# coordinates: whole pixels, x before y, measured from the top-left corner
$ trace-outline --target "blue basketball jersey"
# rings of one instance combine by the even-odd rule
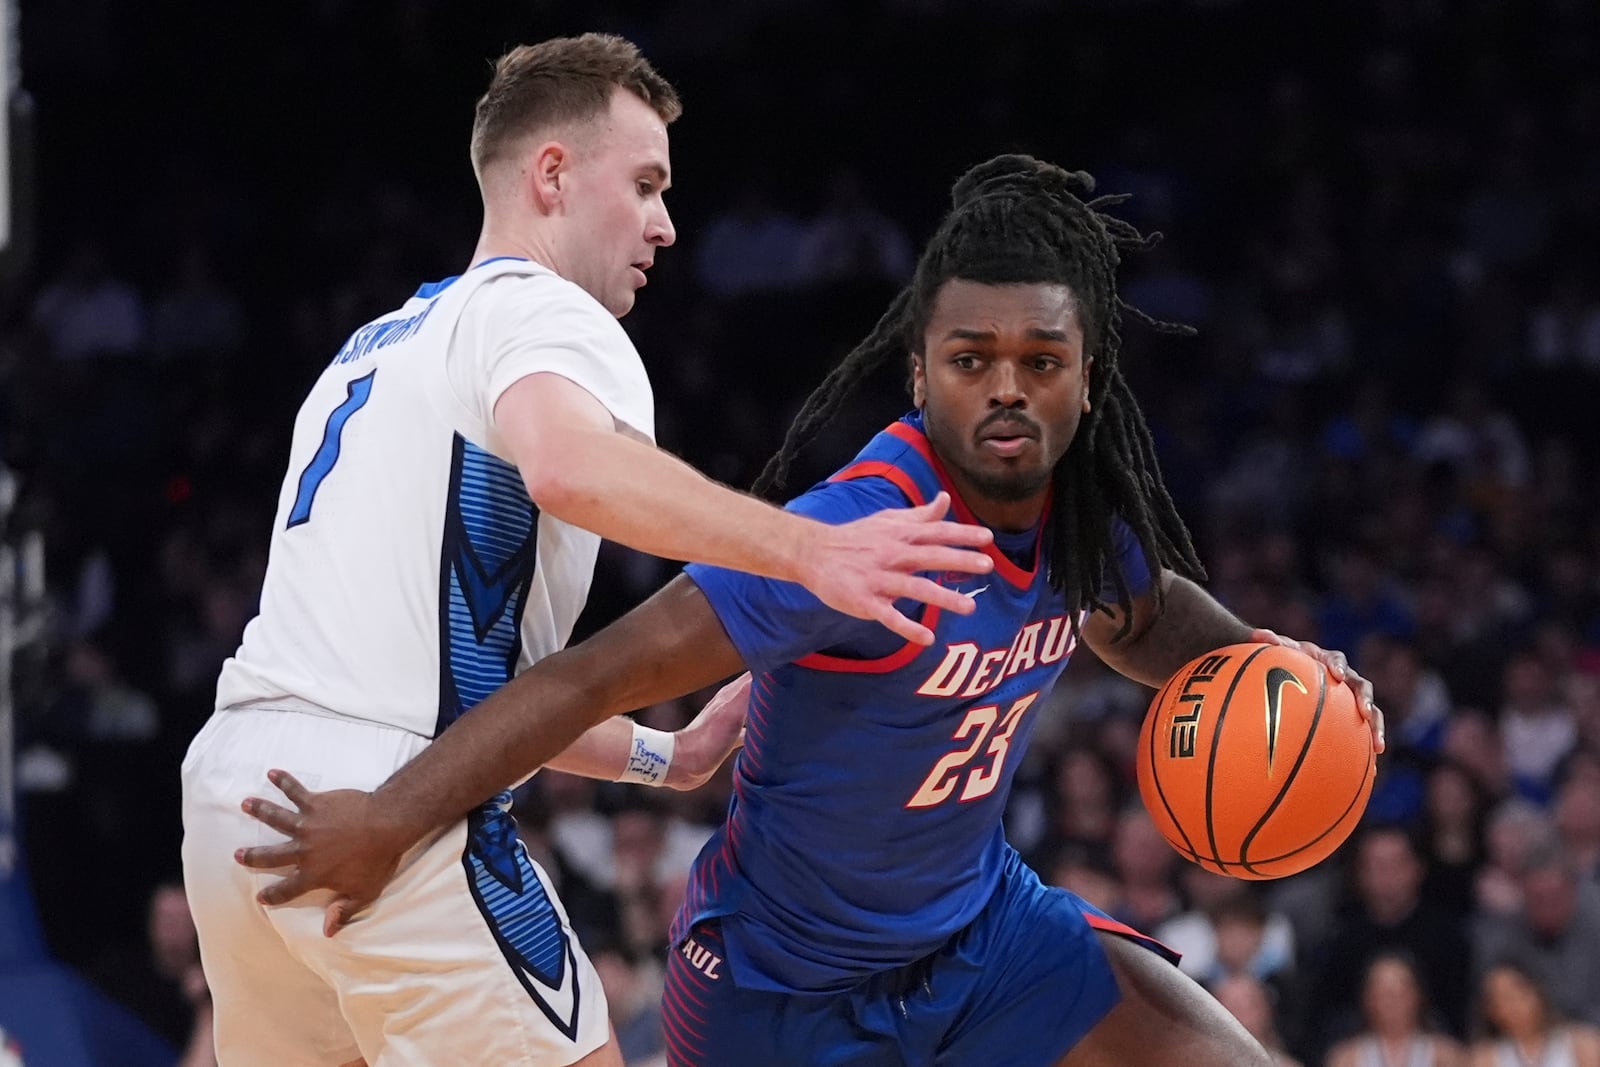
[[[719,917],[728,963],[739,986],[785,992],[835,991],[931,954],[974,919],[995,891],[1008,858],[1001,820],[1014,773],[1035,725],[1042,698],[1066,665],[1074,644],[1065,598],[1049,586],[1042,525],[1024,535],[998,534],[990,575],[929,574],[974,599],[978,610],[968,617],[923,607],[922,620],[936,635],[930,648],[903,642],[882,627],[833,612],[800,586],[698,564],[686,569],[705,594],[754,676],[746,744],[737,759],[729,817],[699,856],[673,934],[674,944],[699,921]],[[874,437],[851,464],[789,505],[794,510],[834,524],[950,492],[955,518],[977,522],[956,493],[913,412]],[[1135,596],[1149,588],[1149,570],[1130,530],[1117,524],[1119,564]]]

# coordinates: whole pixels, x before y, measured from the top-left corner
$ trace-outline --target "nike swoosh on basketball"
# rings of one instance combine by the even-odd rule
[[[1304,684],[1289,670],[1279,667],[1271,667],[1265,677],[1266,695],[1266,723],[1268,739],[1268,765],[1269,777],[1272,772],[1281,718],[1281,697],[1284,686],[1292,684],[1304,694],[1308,692]]]

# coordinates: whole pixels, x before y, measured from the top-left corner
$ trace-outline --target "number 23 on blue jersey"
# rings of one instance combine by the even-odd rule
[[[905,806],[909,808],[931,807],[946,802],[955,792],[958,784],[966,779],[958,800],[963,802],[979,798],[992,792],[1000,780],[1012,737],[1024,714],[1037,698],[1039,693],[1033,692],[1015,701],[1002,717],[998,704],[971,708],[953,735],[953,740],[960,741],[971,738],[966,745],[941,757]],[[986,751],[980,757],[979,750],[989,740]],[[991,757],[986,766],[982,764],[984,756]]]

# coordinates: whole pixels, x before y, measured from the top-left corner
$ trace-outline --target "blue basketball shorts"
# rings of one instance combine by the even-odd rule
[[[737,987],[729,973],[718,919],[697,923],[669,954],[663,1004],[669,1067],[904,1067],[909,1064],[943,1067],[1051,1067],[1118,1003],[1119,992],[1096,930],[1108,930],[1127,936],[1176,961],[1168,950],[1064,890],[1045,886],[1013,851],[994,897],[977,918],[927,959],[872,976],[850,990],[836,993],[783,993]]]

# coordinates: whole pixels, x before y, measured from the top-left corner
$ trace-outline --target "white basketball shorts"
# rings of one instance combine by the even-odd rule
[[[240,867],[232,857],[236,848],[280,841],[283,836],[242,813],[241,801],[253,794],[293,807],[265,778],[268,768],[287,769],[310,789],[373,789],[427,745],[427,740],[395,728],[301,711],[245,709],[217,712],[192,742],[183,766],[184,875],[214,1006],[218,1061],[221,1067],[330,1067],[363,1057],[370,1067],[439,1067],[443,1065],[568,1065],[599,1048],[609,1037],[606,1003],[597,974],[578,944],[549,881],[522,846],[511,818],[497,805],[486,806],[410,853],[380,899],[331,940],[321,933],[325,891],[270,909],[255,902],[255,892],[277,876]]]

